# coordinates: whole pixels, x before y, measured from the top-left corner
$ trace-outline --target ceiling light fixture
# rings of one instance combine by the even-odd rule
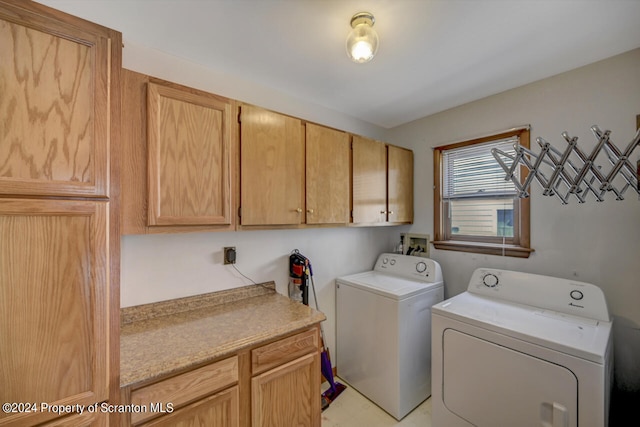
[[[352,29],[347,37],[346,44],[347,53],[352,60],[357,63],[362,63],[369,62],[376,54],[378,47],[378,35],[372,28],[375,22],[374,16],[368,12],[360,12],[351,17],[351,25]]]

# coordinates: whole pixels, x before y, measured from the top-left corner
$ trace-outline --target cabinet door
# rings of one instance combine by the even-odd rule
[[[298,119],[248,105],[243,105],[241,112],[241,225],[284,225],[301,224],[304,220],[304,136],[302,122]]]
[[[314,352],[252,378],[252,427],[295,427],[300,426],[319,427],[321,420],[320,397],[320,357],[318,352]]]
[[[108,412],[102,412],[99,404],[97,411],[92,413],[86,410],[81,414],[77,413],[66,417],[59,418],[53,421],[40,426],[38,427],[105,427],[109,426],[109,416]]]
[[[149,225],[193,225],[230,224],[231,218],[230,206],[231,188],[229,171],[231,128],[231,102],[224,98],[202,95],[149,83],[148,88],[148,117]]]
[[[413,222],[413,151],[393,146],[388,146],[388,222],[395,222],[409,223]]]
[[[306,224],[347,224],[349,220],[350,187],[349,174],[349,137],[346,133],[310,123],[306,123]]]
[[[203,427],[235,427],[239,426],[239,391],[237,386],[234,387],[194,403],[170,414],[158,418],[150,422],[143,424],[144,427]]]
[[[109,336],[108,313],[109,302],[108,247],[108,202],[48,200],[0,199],[0,361],[0,402],[30,402],[54,404],[87,404],[108,400],[108,342]],[[16,422],[32,425],[54,417],[56,413],[39,411],[34,413],[0,413],[0,424]]]
[[[142,411],[131,413],[131,424],[139,424],[159,414],[152,407],[172,405],[175,410],[188,403],[198,400],[230,386],[238,381],[238,356],[233,356],[227,359],[204,366],[133,391],[130,396],[130,403],[137,407],[146,409]]]
[[[108,196],[108,157],[111,128],[110,85],[117,80],[120,62],[110,55],[120,49],[119,37],[110,30],[30,2],[0,2],[0,118],[0,194],[13,195],[27,195]]]
[[[353,223],[372,224],[386,222],[387,202],[387,180],[386,147],[384,143],[354,135],[353,140]]]

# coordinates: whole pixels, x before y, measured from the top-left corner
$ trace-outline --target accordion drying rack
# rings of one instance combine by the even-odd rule
[[[517,189],[519,197],[525,198],[530,196],[529,188],[534,179],[539,183],[545,196],[557,196],[566,205],[571,195],[575,196],[579,203],[584,203],[589,192],[600,202],[605,200],[604,196],[608,192],[613,192],[618,200],[624,200],[623,194],[630,187],[640,195],[638,172],[630,160],[631,154],[640,143],[640,128],[630,143],[622,150],[616,147],[610,139],[611,130],[602,131],[595,125],[590,128],[598,142],[588,155],[577,144],[578,137],[570,137],[567,132],[561,133],[567,144],[564,150],[559,150],[540,137],[535,140],[540,147],[540,152],[536,153],[529,149],[518,144],[514,144],[515,154],[507,153],[494,147],[491,152],[506,174],[505,180],[511,180]],[[519,166],[524,166],[529,172],[522,183],[517,173]]]

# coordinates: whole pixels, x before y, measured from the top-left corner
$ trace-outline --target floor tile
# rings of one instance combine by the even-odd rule
[[[322,427],[431,427],[431,401],[429,398],[400,421],[398,421],[379,407],[370,401],[356,390],[341,379],[335,378],[337,382],[347,385],[347,388],[331,403],[329,407],[322,412]],[[322,390],[328,389],[328,384],[324,382]]]

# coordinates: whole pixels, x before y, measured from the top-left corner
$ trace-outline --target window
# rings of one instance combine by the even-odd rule
[[[492,148],[497,148],[506,153],[515,153],[513,147],[516,142],[529,149],[529,127],[516,129],[485,137],[434,148],[434,179],[435,185],[434,212],[435,248],[442,249],[520,257],[528,257],[531,251],[529,237],[529,199],[522,199],[517,196],[517,191],[511,180],[505,180],[505,173],[491,153]],[[518,167],[515,174],[520,176],[526,169]]]

